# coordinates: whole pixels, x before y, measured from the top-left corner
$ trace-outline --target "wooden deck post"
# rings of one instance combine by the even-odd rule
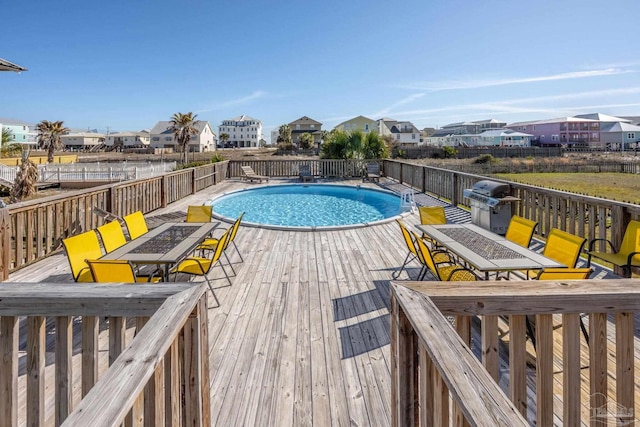
[[[2,355],[0,359],[0,391],[2,394],[0,401],[0,419],[4,425],[16,426],[18,421],[18,329],[18,317],[12,316],[4,316],[0,318],[0,347]]]
[[[0,258],[0,281],[8,280],[11,260],[11,225],[9,212],[9,208],[0,208],[0,246],[2,251]]]
[[[392,334],[391,338],[392,362],[392,396],[397,396],[397,401],[392,402],[392,426],[408,426],[415,425],[418,421],[418,388],[417,377],[418,367],[417,338],[408,319],[394,298],[392,298]]]

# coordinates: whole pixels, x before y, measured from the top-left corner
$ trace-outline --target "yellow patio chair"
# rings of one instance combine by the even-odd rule
[[[554,228],[549,232],[542,255],[555,261],[569,268],[575,268],[581,252],[586,241],[586,239],[558,229]],[[538,271],[528,271],[526,275],[530,279],[534,279],[538,276]]]
[[[126,238],[123,231],[120,223],[116,220],[110,222],[98,227],[97,231],[100,236],[104,248],[106,253],[109,253],[118,248],[122,246],[126,243]]]
[[[588,266],[590,266],[592,257],[598,258],[617,266],[622,267],[625,277],[631,277],[631,268],[640,266],[640,221],[632,220],[627,226],[619,250],[616,250],[612,242],[607,239],[594,239],[590,241],[588,249]],[[593,250],[597,241],[606,241],[611,252],[604,252]]]
[[[77,282],[93,282],[93,277],[86,260],[100,258],[103,254],[98,237],[94,229],[74,236],[63,239],[62,242],[69,261],[73,278]]]
[[[205,223],[211,221],[212,211],[212,205],[200,205],[198,206],[188,206],[186,222],[190,222]]]
[[[511,217],[511,219],[505,235],[506,239],[519,245],[528,248],[530,245],[536,226],[537,227],[538,223],[522,217],[515,215]]]
[[[535,279],[540,280],[587,280],[593,272],[592,268],[586,268],[547,268],[539,271]],[[532,323],[528,315],[526,319],[528,333],[535,348],[535,336]],[[589,342],[588,333],[581,317],[580,320],[580,326],[587,345]]]
[[[133,213],[125,216],[124,215],[123,219],[127,227],[130,239],[133,240],[148,232],[148,228],[144,217],[141,211],[137,211]]]
[[[417,280],[423,280],[427,271],[431,271],[438,281],[476,281],[478,278],[472,270],[457,264],[451,263],[437,263],[432,252],[424,242],[415,232],[411,232],[414,238],[418,258],[425,268],[421,272]]]
[[[158,283],[162,278],[159,270],[156,270],[157,273],[147,277],[137,276],[134,266],[128,261],[124,260],[87,260],[87,261],[95,282],[110,282],[133,283]]]
[[[392,278],[397,279],[405,268],[409,262],[413,261],[414,259],[419,261],[417,250],[411,233],[400,220],[396,220],[396,221],[400,227],[403,238],[408,251],[407,255],[399,271],[392,273]],[[451,259],[446,251],[438,251],[433,254],[437,263],[451,262]],[[422,273],[422,269],[418,276],[419,278]]]
[[[242,262],[244,261],[238,248],[234,241],[236,236],[243,217],[245,212],[242,212],[232,225],[229,237],[226,242],[223,251],[232,243]],[[210,250],[215,250],[218,244],[219,239],[212,238],[208,238],[201,243],[197,249]],[[225,252],[225,256],[229,262],[230,265],[231,263]]]
[[[421,225],[435,225],[446,224],[447,222],[444,206],[419,206],[418,209]],[[437,248],[439,246],[437,242],[433,239],[423,233],[422,238],[424,239]]]
[[[182,273],[197,276],[203,276],[207,283],[218,306],[220,305],[211,282],[208,277],[208,274],[217,263],[222,269],[228,282],[231,286],[231,281],[221,261],[221,257],[225,247],[227,239],[230,237],[230,232],[231,228],[229,228],[221,237],[217,246],[211,253],[212,254],[211,258],[199,257],[189,257],[180,262],[176,267],[171,270],[171,274]]]

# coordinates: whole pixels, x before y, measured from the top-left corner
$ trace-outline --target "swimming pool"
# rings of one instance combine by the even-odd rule
[[[395,217],[401,213],[399,196],[389,192],[361,187],[327,184],[297,184],[295,185],[274,185],[242,190],[222,195],[206,202],[213,205],[213,216],[232,221],[245,211],[243,223],[264,226],[268,228],[333,228],[361,226]]]

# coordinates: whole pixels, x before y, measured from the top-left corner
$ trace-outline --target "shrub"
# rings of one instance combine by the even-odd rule
[[[445,146],[444,148],[443,146],[444,158],[450,159],[448,158],[453,158],[457,157],[458,153],[458,151],[454,148],[449,146]]]
[[[496,163],[496,159],[490,154],[483,154],[473,161],[474,164],[491,164]]]

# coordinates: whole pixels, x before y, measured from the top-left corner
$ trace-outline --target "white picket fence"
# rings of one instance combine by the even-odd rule
[[[111,182],[153,177],[176,169],[176,162],[146,163],[136,163],[124,162],[119,164],[111,163],[92,163],[56,164],[38,165],[38,182],[54,183],[59,182],[75,182],[98,181]],[[11,185],[15,180],[18,168],[0,165],[0,183],[7,185]]]

